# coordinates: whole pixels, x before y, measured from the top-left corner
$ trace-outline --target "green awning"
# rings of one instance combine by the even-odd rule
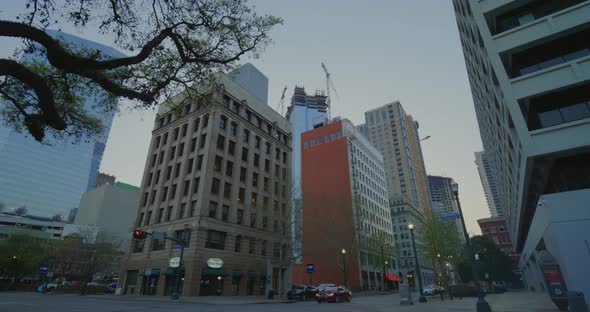
[[[244,273],[240,271],[233,271],[232,274],[233,277],[239,277],[244,275]]]
[[[259,275],[259,273],[257,272],[249,272],[247,273],[248,277],[258,277]]]
[[[212,275],[225,276],[228,274],[226,274],[224,269],[217,269],[207,268],[203,268],[201,272],[201,275]]]
[[[151,276],[159,276],[161,272],[160,273],[160,269],[152,269],[151,272]]]
[[[176,275],[177,273],[177,268],[174,268],[171,267],[167,268],[164,274],[165,275]]]

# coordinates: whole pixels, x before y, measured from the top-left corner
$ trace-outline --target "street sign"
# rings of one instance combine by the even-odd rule
[[[460,218],[460,214],[456,213],[452,213],[454,214],[450,214],[444,215],[441,217],[442,221],[447,221],[451,220],[458,219]]]
[[[173,245],[173,250],[176,251],[180,251],[182,248],[182,246],[180,245]]]
[[[175,268],[179,267],[180,263],[180,257],[174,257],[169,260],[169,266],[173,268]]]
[[[39,274],[43,275],[46,274],[47,274],[48,268],[46,267],[39,267]]]
[[[314,271],[314,264],[307,264],[306,267],[307,273],[313,273]]]
[[[152,238],[160,240],[165,240],[166,236],[166,234],[165,232],[161,232],[153,231],[152,234]]]

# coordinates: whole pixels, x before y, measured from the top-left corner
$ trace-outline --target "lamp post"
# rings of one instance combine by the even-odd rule
[[[415,261],[416,267],[416,272],[418,276],[419,288],[420,293],[419,300],[422,303],[427,302],[425,295],[424,297],[422,278],[420,267],[418,260],[415,243],[414,234],[414,225],[409,223],[408,228],[410,230],[412,242]]]
[[[458,191],[458,187],[457,183],[452,185],[454,195],[456,200],[461,220],[462,228],[464,233],[468,255],[469,262],[471,267],[475,286],[478,294],[478,300],[476,304],[476,312],[492,312],[491,308],[489,304],[485,299],[479,280],[478,272],[477,268],[474,263],[474,257],[473,248],[470,240],[468,235],[461,206],[459,199]]]
[[[383,280],[384,284],[383,289],[385,291],[387,287],[387,281],[386,283],[387,277],[387,272],[388,262],[387,259],[384,263],[383,272]]]
[[[341,250],[343,266],[343,270],[344,286],[348,288],[347,281],[347,277],[346,262],[345,253],[346,255],[346,250],[347,249],[343,248]]]

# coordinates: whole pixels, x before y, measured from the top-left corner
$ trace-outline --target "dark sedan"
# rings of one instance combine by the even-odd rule
[[[320,303],[325,302],[338,302],[336,303],[347,301],[345,302],[350,302],[352,298],[352,294],[350,290],[342,286],[336,287],[326,287],[322,289],[318,292],[316,296],[316,300]]]
[[[318,291],[316,287],[312,286],[300,285],[293,285],[291,289],[287,292],[287,298],[290,300],[306,300],[315,298],[315,296],[317,292]]]

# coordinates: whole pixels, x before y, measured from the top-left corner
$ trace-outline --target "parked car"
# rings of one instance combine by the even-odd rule
[[[425,296],[432,296],[437,294],[436,286],[432,285],[428,285],[423,288],[423,292]]]
[[[287,298],[290,300],[306,300],[315,298],[315,294],[318,292],[317,288],[313,286],[303,285],[293,285],[291,289],[287,292]]]
[[[345,301],[350,302],[352,298],[352,294],[350,290],[343,286],[336,286],[338,287],[331,286],[327,286],[318,291],[316,295],[316,299],[318,303],[327,302],[337,302],[337,303]]]

